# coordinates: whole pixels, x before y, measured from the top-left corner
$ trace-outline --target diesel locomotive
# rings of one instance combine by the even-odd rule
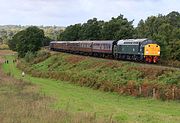
[[[74,53],[78,54],[94,56],[99,57],[112,57],[116,59],[132,60],[137,61],[143,61],[149,63],[157,63],[160,59],[160,46],[156,43],[158,42],[148,39],[126,39],[124,40],[112,40],[84,41],[54,41],[50,42],[50,50],[65,52]]]

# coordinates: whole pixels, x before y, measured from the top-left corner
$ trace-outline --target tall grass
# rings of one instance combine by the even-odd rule
[[[14,80],[9,76],[7,76],[4,81],[1,77],[0,82],[0,122],[3,123],[96,123],[115,122],[111,119],[109,118],[107,119],[97,118],[95,113],[85,113],[81,112],[77,113],[73,113],[65,110],[54,110],[50,108],[50,104],[51,104],[55,101],[54,99],[41,94],[39,94],[39,90],[38,87],[28,82],[27,82],[20,80]]]
[[[109,60],[94,58],[65,54],[61,53],[52,56],[48,58],[44,59],[44,56],[39,56],[38,58],[40,62],[35,62],[34,64],[30,64],[26,62],[22,61],[17,66],[20,68],[36,77],[41,77],[67,81],[78,84],[82,86],[85,86],[106,91],[119,92],[117,93],[137,96],[152,97],[165,100],[168,99],[180,99],[180,87],[179,89],[180,81],[180,71],[165,68],[141,66],[135,63],[123,62]],[[156,90],[153,92],[154,88]]]
[[[64,81],[58,81],[50,79],[44,79],[30,76],[26,74],[23,80],[31,81],[41,87],[41,92],[50,95],[48,96],[56,97],[57,101],[51,106],[56,109],[61,109],[66,112],[66,113],[70,111],[77,112],[93,112],[88,115],[92,116],[92,119],[97,118],[98,120],[100,115],[108,119],[104,121],[111,122],[112,118],[121,122],[162,122],[162,123],[167,122],[179,122],[180,118],[179,105],[179,101],[168,101],[164,102],[145,98],[135,98],[128,96],[120,96],[115,93],[106,93],[84,87],[80,87]],[[16,65],[11,62],[8,64],[3,64],[3,70],[17,78],[21,78],[21,71],[14,66]],[[6,58],[11,61],[13,58],[12,56],[7,56]],[[77,115],[85,115],[89,113],[77,113]],[[74,114],[73,112],[69,114]]]
[[[0,50],[8,50],[9,49],[8,45],[4,44],[0,44]]]

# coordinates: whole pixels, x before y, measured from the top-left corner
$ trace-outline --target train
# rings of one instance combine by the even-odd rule
[[[149,63],[158,63],[158,62],[160,59],[160,46],[156,41],[148,39],[144,38],[146,39],[134,39],[114,40],[96,40],[76,41],[51,41],[49,46],[50,50],[57,51],[72,53],[78,54],[85,55],[100,57],[110,57],[116,59],[128,60],[144,62]]]

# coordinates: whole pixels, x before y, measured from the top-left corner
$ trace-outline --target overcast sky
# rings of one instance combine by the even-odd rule
[[[89,19],[95,17],[101,20],[109,20],[113,17],[117,17],[118,15],[123,14],[129,20],[135,20],[133,25],[137,25],[140,19],[146,19],[148,16],[162,14],[167,14],[172,11],[176,11],[180,12],[180,0],[0,0],[0,25],[5,25],[10,24],[17,25],[53,25],[66,26],[71,25],[77,23],[81,23],[85,22]]]

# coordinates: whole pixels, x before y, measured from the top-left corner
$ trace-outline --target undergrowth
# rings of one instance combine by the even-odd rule
[[[114,91],[123,94],[138,96],[153,96],[153,88],[156,89],[156,94],[154,94],[155,98],[166,99],[180,99],[180,87],[179,89],[180,81],[180,72],[176,70],[164,68],[157,67],[153,67],[141,66],[135,63],[129,62],[122,62],[113,60],[94,58],[83,56],[73,55],[62,53],[60,53],[44,58],[44,55],[38,57],[29,63],[23,61],[17,66],[20,68],[36,77],[42,77],[67,81],[84,86],[90,87],[95,89],[99,89],[105,91]],[[173,91],[174,88],[176,92],[172,92]],[[175,95],[172,93],[176,93]]]

